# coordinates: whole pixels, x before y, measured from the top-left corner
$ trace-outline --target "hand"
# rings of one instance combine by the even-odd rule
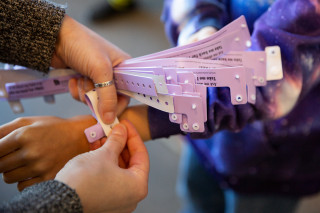
[[[52,59],[52,67],[61,68],[70,67],[83,75],[88,77],[96,83],[100,83],[112,80],[113,78],[113,70],[112,68],[124,60],[130,58],[127,54],[89,29],[74,20],[66,15],[63,21],[56,44],[55,52]],[[99,113],[103,121],[108,124],[112,123],[114,121],[117,102],[116,90],[114,85],[106,87],[98,88],[97,89],[99,99],[98,108]]]
[[[80,116],[70,119],[64,119],[56,117],[51,117],[30,117],[17,119],[7,124],[0,126],[0,173],[3,173],[3,178],[6,183],[11,183],[18,182],[17,188],[21,191],[26,187],[45,180],[53,179],[58,171],[72,158],[79,154],[91,150],[83,132],[85,128],[96,123],[95,119],[90,116]]]
[[[70,79],[69,84],[69,91],[73,98],[86,104],[85,97],[85,93],[93,89],[94,89],[94,87],[93,82],[89,79],[85,77],[81,77],[81,78],[74,79]],[[130,101],[130,98],[127,96],[119,94],[117,94],[117,102],[116,115],[119,116],[125,109],[128,105]]]
[[[213,27],[209,26],[206,26],[195,33],[188,38],[188,39],[180,41],[179,46],[189,44],[206,38],[210,36],[216,32],[217,32],[217,29]]]
[[[136,207],[138,202],[142,200],[147,195],[149,166],[149,160],[147,150],[140,137],[134,128],[129,122],[123,121],[122,124],[119,124],[114,127],[105,144],[99,149],[78,156],[69,161],[61,171],[56,175],[56,180],[63,182],[71,187],[75,189],[80,198],[84,212],[110,212],[114,213],[121,212],[132,212]]]

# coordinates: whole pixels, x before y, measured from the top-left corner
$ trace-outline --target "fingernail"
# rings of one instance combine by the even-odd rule
[[[109,124],[113,122],[115,118],[115,114],[112,112],[107,112],[105,113],[104,114],[104,121],[108,123]]]

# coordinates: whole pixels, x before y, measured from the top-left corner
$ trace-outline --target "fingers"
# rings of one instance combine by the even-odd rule
[[[4,172],[3,175],[4,182],[8,183],[9,184],[25,180],[31,177],[32,177],[36,176],[33,171],[29,168],[25,166],[23,166],[18,168],[17,168],[8,172]]]
[[[127,148],[128,148],[130,157],[129,162],[128,170],[132,171],[132,172],[136,178],[136,180],[139,185],[139,189],[135,191],[135,195],[139,201],[140,200],[141,200],[146,197],[146,196],[148,192],[148,186],[149,164],[149,159],[147,150],[141,138],[135,129],[132,124],[131,124],[127,121],[122,121],[122,123],[126,126],[128,131],[128,135]]]
[[[19,118],[1,126],[0,127],[0,139],[4,137],[16,129],[17,129],[24,126],[28,125],[32,123],[32,118]]]
[[[85,85],[83,84],[85,84],[84,80],[85,82],[84,78],[79,78],[77,82],[78,92],[78,96],[81,102],[86,103],[85,98],[85,93],[84,89]]]
[[[19,149],[18,151],[10,152],[12,153],[8,154],[7,155],[0,158],[0,173],[7,172],[5,171],[10,171],[14,169],[18,168],[24,165],[25,161],[24,163],[21,153],[21,152]]]
[[[109,124],[113,123],[113,122],[115,118],[115,113],[116,109],[117,101],[116,89],[114,85],[108,87],[98,88],[96,89],[98,94],[98,100],[99,98],[98,105],[98,110],[101,117],[104,123]]]
[[[115,46],[105,40],[100,36],[76,21],[66,15],[62,24],[61,30],[59,31],[58,40],[56,44],[55,52],[59,59],[63,59],[64,63],[81,74],[88,77],[93,80],[94,83],[101,83],[113,80],[113,66],[119,63],[123,60],[129,57],[128,55]],[[97,88],[97,92],[99,100],[98,103],[98,111],[104,123],[109,124],[114,123],[117,101],[116,90],[114,85],[101,88]],[[81,94],[77,97],[81,99]],[[71,93],[75,95],[74,92]]]
[[[0,172],[2,171],[3,165],[3,164],[7,163],[7,159],[11,156],[6,156],[10,153],[15,151],[13,150],[16,150],[20,148],[20,144],[16,139],[15,141],[16,136],[13,132],[5,137],[0,139]]]
[[[144,172],[144,175],[148,175],[149,171],[149,159],[147,150],[141,138],[135,129],[132,124],[125,120],[120,123],[122,123],[127,127],[128,135],[127,147],[128,147],[130,157],[129,164],[129,168],[131,168],[135,170],[142,171]]]
[[[100,146],[102,146],[106,143],[107,139],[106,137],[105,137],[101,139],[100,142]]]
[[[80,101],[80,99],[78,91],[77,83],[77,79],[73,78],[69,80],[68,86],[69,88],[69,92],[74,99]]]
[[[113,123],[114,119],[115,119],[115,115],[117,103],[117,98],[116,89],[114,84],[105,87],[97,88],[96,89],[98,96],[98,111],[104,123],[109,124]],[[111,81],[113,80],[113,74],[112,63],[109,58],[109,61],[107,57],[107,55],[106,58],[104,58],[97,56],[94,70],[91,70],[90,74],[90,78],[92,79],[94,83],[101,83]]]
[[[119,167],[123,169],[126,169],[127,167],[127,165],[124,160],[121,154],[119,157],[118,163],[119,161]]]
[[[69,91],[72,97],[75,99],[84,103],[86,103],[85,97],[85,93],[93,89],[94,87],[93,82],[89,79],[85,77],[84,78],[72,79],[69,80]],[[128,105],[130,101],[129,97],[124,95],[118,94],[117,97],[116,115],[118,116],[119,115],[125,110]],[[98,108],[99,106],[100,101],[101,103],[99,93],[98,94],[99,99]],[[98,91],[103,88],[97,88],[96,90]],[[112,112],[112,116],[115,116]]]
[[[41,182],[43,181],[41,177],[36,177],[23,181],[19,182],[17,185],[18,190],[21,191],[25,188],[37,183]]]
[[[103,146],[103,148],[108,150],[111,158],[116,162],[118,162],[119,155],[120,155],[125,146],[127,139],[127,131],[125,126],[121,124],[117,124],[113,129],[106,142]]]
[[[89,149],[92,151],[97,149],[101,147],[102,146],[100,140],[97,140],[97,141],[90,143],[89,144]]]
[[[86,77],[82,77],[77,79],[74,78],[69,80],[69,91],[71,95],[73,98],[86,104],[85,95],[86,93],[94,88],[93,82],[89,79]]]
[[[198,36],[198,40],[201,40],[206,38],[212,35],[216,32],[217,32],[217,29],[213,27],[209,26],[203,28],[199,31]]]
[[[130,97],[124,95],[118,94],[118,98],[117,111],[117,116],[121,115],[124,110],[125,110],[128,105],[130,101]]]
[[[125,147],[121,154],[121,156],[123,160],[126,165],[126,169],[128,167],[130,159],[130,154],[128,148],[129,147]]]
[[[188,38],[187,39],[183,39],[179,40],[179,45],[184,45],[188,44],[193,43],[206,38],[212,35],[216,32],[217,32],[217,29],[211,26],[207,26],[205,27],[204,27],[192,35]]]
[[[79,78],[78,81],[78,95],[81,101],[86,104],[86,101],[85,96],[86,92],[87,92],[93,89],[94,88],[93,83],[91,80],[86,77],[82,77],[84,78]]]
[[[84,89],[85,93],[86,93],[91,90],[94,89],[94,85],[93,81],[86,77],[84,77]]]

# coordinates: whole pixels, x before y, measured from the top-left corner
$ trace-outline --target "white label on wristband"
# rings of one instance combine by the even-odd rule
[[[93,112],[96,119],[103,129],[104,132],[107,137],[111,132],[112,128],[117,124],[119,123],[119,122],[118,118],[115,118],[115,121],[111,124],[109,125],[104,123],[102,120],[98,111],[98,96],[96,91],[94,90],[92,90],[86,93],[87,98],[90,100],[90,107]]]

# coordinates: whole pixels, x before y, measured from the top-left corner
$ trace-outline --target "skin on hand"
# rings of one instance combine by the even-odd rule
[[[81,77],[81,78],[74,79],[70,79],[69,82],[69,91],[71,95],[73,98],[86,104],[85,97],[86,92],[91,91],[93,88],[94,90],[93,82],[89,79],[85,77]],[[127,96],[119,94],[117,94],[117,102],[116,115],[119,116],[125,109],[128,105],[130,101],[130,98]]]
[[[79,196],[84,210],[84,212],[110,212],[114,213],[121,212],[132,212],[136,207],[138,202],[147,196],[148,186],[149,160],[146,147],[138,134],[132,125],[128,121],[124,121],[115,126],[104,145],[95,151],[79,155],[68,162],[62,170],[56,175],[56,180],[63,182],[75,190]]]
[[[124,60],[130,58],[130,56],[100,36],[76,21],[66,15],[62,23],[56,44],[55,52],[52,59],[52,67],[57,68],[64,68],[69,67],[93,80],[93,82],[98,83],[109,81],[113,79],[113,70],[112,68]],[[108,124],[112,123],[115,117],[117,102],[117,98],[115,86],[113,85],[108,87],[98,88],[97,89],[99,99],[98,106],[98,110],[104,122]]]
[[[3,178],[6,183],[13,183],[18,182],[17,188],[21,191],[26,187],[45,180],[53,179],[58,171],[73,157],[81,153],[89,151],[90,147],[83,133],[83,129],[96,123],[95,119],[90,116],[78,116],[71,119],[64,119],[56,117],[47,116],[45,117],[32,117],[20,118],[4,125],[0,126],[0,173],[3,173]]]
[[[148,123],[148,105],[139,105],[127,107],[130,101],[129,97],[124,95],[118,94],[117,115],[120,121],[123,120],[128,120],[134,125],[137,130],[143,141],[147,141],[151,139],[150,131]],[[85,93],[93,89],[93,84],[91,80],[87,78],[70,79],[69,84],[69,91],[73,98],[79,101],[86,103],[85,98]],[[102,140],[99,140],[91,144],[91,150],[94,150],[102,146],[103,142]]]

